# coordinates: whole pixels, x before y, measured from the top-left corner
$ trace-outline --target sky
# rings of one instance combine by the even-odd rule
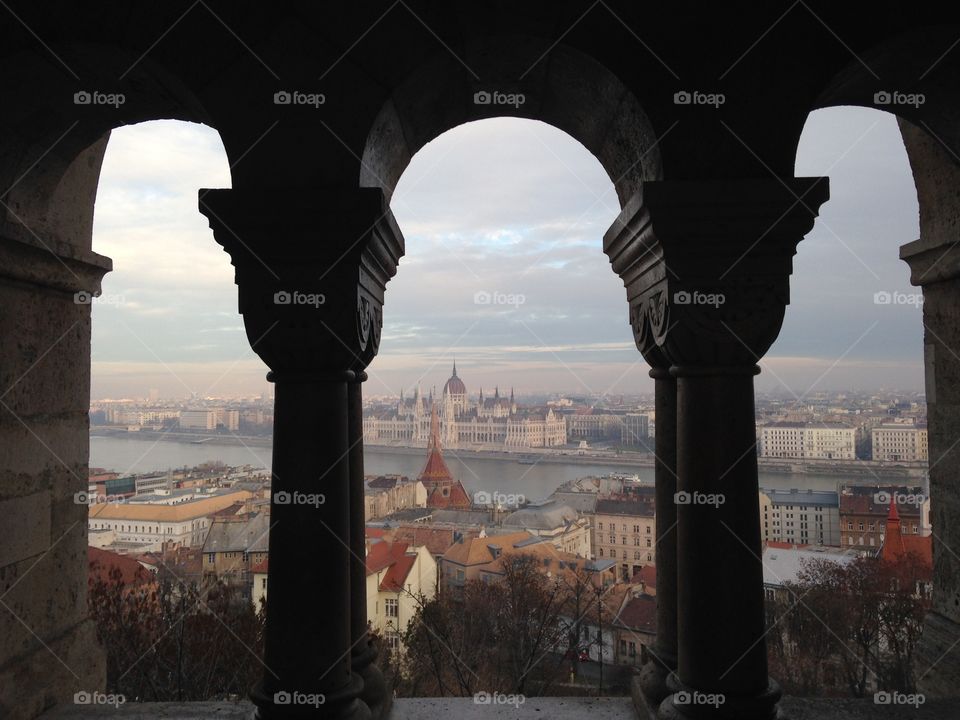
[[[602,251],[602,236],[620,210],[614,187],[598,161],[577,141],[556,128],[531,120],[499,118],[460,125],[421,148],[402,176],[390,205],[406,240],[406,254],[387,288],[381,351],[368,370],[367,395],[394,395],[402,389],[442,387],[454,361],[470,392],[515,389],[519,393],[561,392],[610,397],[653,390],[628,326],[625,290]],[[218,134],[208,127],[175,121],[156,121],[114,130],[107,147],[96,204],[93,248],[115,261],[93,310],[92,398],[142,397],[155,387],[163,397],[252,395],[271,392],[264,364],[250,351],[239,315],[232,266],[197,209],[197,189],[230,186],[229,166]],[[856,108],[833,108],[811,114],[800,142],[795,175],[830,175],[832,192],[811,233],[799,244],[791,285],[791,300],[780,336],[761,365],[756,389],[804,394],[816,390],[923,389],[921,310],[897,248],[919,236],[917,199],[904,148],[893,115]]]

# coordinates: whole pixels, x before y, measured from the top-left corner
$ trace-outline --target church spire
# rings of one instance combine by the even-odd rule
[[[454,357],[453,361],[452,376],[455,377],[457,376],[456,363]]]

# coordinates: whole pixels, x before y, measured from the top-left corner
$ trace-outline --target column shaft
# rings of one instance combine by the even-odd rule
[[[773,717],[778,693],[768,679],[763,596],[753,380],[754,368],[729,369],[723,374],[680,374],[677,385],[677,461],[678,467],[677,524],[678,610],[678,689],[701,694],[691,700],[701,714],[711,709],[711,699],[702,695],[722,696],[715,714],[739,710],[732,716],[748,718]]]
[[[649,373],[655,380],[655,402],[656,434],[655,443],[656,563],[657,634],[654,646],[645,649],[646,662],[641,675],[641,684],[649,703],[655,707],[670,693],[666,684],[667,676],[677,668],[677,561],[676,506],[673,498],[677,490],[677,382],[665,368],[655,368]]]
[[[382,673],[375,663],[379,651],[368,634],[365,550],[365,480],[363,452],[362,382],[366,379],[366,372],[357,372],[356,380],[348,385],[348,427],[350,479],[350,524],[351,570],[350,574],[351,606],[352,668],[365,682],[361,698],[369,707],[374,718],[386,717],[389,711],[391,695],[387,690]]]
[[[270,586],[267,607],[263,685],[253,694],[260,719],[312,716],[328,718],[369,718],[369,710],[357,699],[363,683],[351,670],[351,601],[349,584],[334,581],[350,577],[350,522],[347,377],[302,381],[276,379],[270,539]]]

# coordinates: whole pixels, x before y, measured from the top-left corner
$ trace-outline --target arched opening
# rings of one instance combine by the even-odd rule
[[[623,287],[602,251],[602,235],[621,211],[616,187],[596,156],[573,137],[546,122],[505,117],[460,124],[426,143],[405,167],[390,203],[405,238],[406,253],[388,291],[379,353],[367,369],[364,435],[366,473],[403,475],[437,485],[435,502],[428,486],[428,508],[437,524],[461,512],[462,529],[477,521],[487,532],[503,534],[503,557],[535,556],[538,567],[522,577],[552,598],[550,628],[567,625],[574,642],[544,634],[522,679],[501,677],[495,666],[510,667],[519,633],[507,633],[494,645],[469,641],[471,622],[436,623],[444,603],[465,602],[478,623],[509,625],[513,619],[495,614],[496,604],[484,606],[473,589],[505,579],[495,563],[458,565],[454,551],[438,560],[439,592],[430,592],[398,619],[385,613],[385,592],[368,598],[368,620],[389,647],[399,695],[466,694],[456,680],[455,665],[466,663],[482,685],[506,690],[525,680],[528,694],[542,694],[572,670],[564,651],[575,652],[578,681],[596,684],[600,658],[605,663],[604,693],[627,694],[631,650],[640,653],[640,638],[624,631],[623,650],[612,625],[613,581],[653,567],[653,522],[629,521],[629,545],[605,537],[596,550],[588,519],[553,492],[565,481],[616,471],[614,466],[556,463],[565,454],[576,455],[580,441],[570,439],[566,422],[603,418],[612,422],[582,444],[597,448],[621,447],[627,435],[616,412],[652,408],[652,385],[634,341],[623,303]],[[602,603],[602,619],[573,616],[559,579],[582,580],[592,572],[612,582],[580,586],[584,608]],[[454,482],[452,490],[426,473],[434,469],[434,431]],[[415,531],[399,519],[386,520],[386,537]],[[503,585],[521,592],[519,568],[511,568]],[[455,654],[427,643],[433,632],[448,640]],[[484,541],[467,529],[463,542],[481,552]],[[471,507],[448,504],[462,488]],[[635,602],[653,604],[652,595]],[[640,471],[651,481],[651,467]]]
[[[599,160],[615,187],[621,206],[638,190],[643,180],[659,179],[664,171],[656,132],[634,92],[606,67],[576,49],[534,38],[496,37],[485,39],[483,50],[474,61],[473,76],[448,55],[441,55],[411,74],[383,104],[366,138],[361,159],[360,186],[380,186],[389,199],[409,161],[422,147],[453,127],[478,119],[509,116],[541,120],[573,136]],[[542,46],[550,61],[530,65],[529,48]],[[476,73],[487,79],[481,83]]]
[[[91,393],[95,422],[102,434],[92,440],[90,466],[110,469],[122,474],[153,472],[219,458],[203,458],[200,444],[192,455],[174,456],[169,451],[176,446],[159,441],[156,430],[177,434],[180,407],[196,410],[216,406],[218,398],[268,393],[261,362],[253,354],[237,316],[232,267],[227,256],[211,239],[206,221],[197,211],[197,187],[230,187],[230,171],[218,133],[206,126],[173,121],[158,121],[121,128],[112,132],[100,176],[93,234],[95,250],[112,258],[114,270],[104,278],[102,296],[92,298],[93,312]],[[234,464],[253,463],[269,468],[269,453],[262,448],[240,446],[231,454]],[[219,418],[212,431],[239,433],[239,418]],[[117,434],[128,426],[145,432],[143,441],[129,441],[129,433],[111,439],[103,430]]]

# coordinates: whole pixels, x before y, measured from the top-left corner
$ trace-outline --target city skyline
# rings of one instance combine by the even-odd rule
[[[627,324],[624,289],[600,249],[600,238],[620,209],[612,184],[592,154],[563,132],[540,122],[503,118],[460,125],[426,146],[413,159],[395,191],[391,207],[407,240],[407,254],[387,291],[381,352],[369,368],[368,395],[398,394],[400,388],[441,385],[455,356],[472,389],[506,384],[521,393],[574,393],[594,396],[649,393],[652,386]],[[231,266],[196,209],[196,188],[229,186],[229,171],[217,133],[203,126],[164,121],[119,129],[113,134],[104,164],[94,228],[94,249],[113,258],[115,270],[105,278],[103,295],[94,306],[92,397],[127,397],[155,387],[165,395],[258,395],[270,391],[263,364],[250,350],[237,309]],[[802,398],[810,389],[923,389],[920,306],[896,247],[918,236],[915,192],[894,117],[880,112],[846,108],[812,113],[798,149],[797,175],[830,174],[832,197],[795,257],[790,300],[780,337],[762,362],[757,391],[785,389]]]

